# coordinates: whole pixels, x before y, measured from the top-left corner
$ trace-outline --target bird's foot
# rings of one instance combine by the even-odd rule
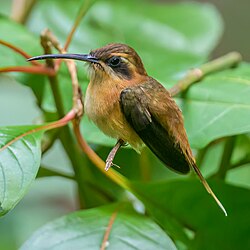
[[[116,164],[113,163],[112,160],[107,160],[109,159],[106,160],[105,171],[107,171],[113,166],[118,167],[116,168],[120,168],[120,166]]]
[[[115,166],[119,168],[120,168],[119,166],[113,163],[114,158],[116,154],[120,147],[124,145],[124,141],[120,139],[119,139],[116,144],[112,149],[109,154],[106,160],[105,171],[108,171],[110,167]]]

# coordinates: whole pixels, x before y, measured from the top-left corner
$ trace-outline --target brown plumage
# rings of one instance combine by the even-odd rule
[[[91,51],[90,55],[102,61],[97,67],[96,64],[89,66],[94,68],[91,74],[91,79],[86,93],[85,102],[85,114],[106,134],[117,139],[121,139],[129,144],[136,150],[140,152],[143,142],[170,168],[181,173],[188,173],[190,165],[194,163],[194,159],[190,148],[184,127],[182,115],[180,110],[166,89],[154,79],[148,76],[144,68],[142,61],[136,52],[128,46],[123,44],[111,44],[96,50]],[[106,61],[115,56],[118,56],[126,59],[124,73],[118,72],[111,68],[107,68]],[[149,125],[157,123],[162,126],[157,131]],[[137,112],[136,117],[129,118],[132,111]],[[143,109],[142,112],[135,111],[139,106]],[[144,124],[140,124],[140,118],[144,119]],[[150,126],[146,128],[141,128],[144,126]]]
[[[206,189],[213,197],[226,215],[225,209],[212,191],[196,165],[187,137],[181,112],[177,105],[168,92],[160,83],[148,75],[138,54],[130,47],[124,44],[114,43],[92,51],[88,55],[78,54],[45,55],[32,58],[30,60],[36,60],[48,58],[61,58],[81,60],[89,63],[90,82],[87,89],[84,106],[86,115],[106,134],[111,137],[116,138],[118,142],[111,152],[106,163],[106,171],[111,165],[116,152],[124,142],[129,143],[135,150],[139,152],[145,143],[152,151],[165,165],[173,170],[184,174],[188,173],[190,169],[194,169]]]

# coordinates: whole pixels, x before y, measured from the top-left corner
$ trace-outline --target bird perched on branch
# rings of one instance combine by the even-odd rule
[[[134,49],[124,44],[114,43],[92,51],[88,54],[58,54],[44,55],[31,58],[28,60],[38,60],[50,58],[58,59],[59,58],[80,60],[89,63],[90,82],[87,89],[84,105],[85,113],[106,135],[117,139],[117,143],[108,156],[105,169],[107,170],[112,166],[114,157],[118,149],[127,142],[138,152],[140,152],[143,144],[147,145],[151,150],[166,166],[179,173],[186,174],[192,169],[195,171],[206,189],[212,196],[223,211],[227,215],[224,208],[211,189],[199,170],[196,164],[189,144],[184,125],[182,114],[180,110],[168,91],[157,81],[148,75],[145,69],[141,59]]]

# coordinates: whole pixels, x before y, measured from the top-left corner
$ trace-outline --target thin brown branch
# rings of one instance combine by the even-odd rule
[[[101,169],[102,172],[104,172],[105,163],[94,151],[87,143],[83,137],[82,136],[80,130],[80,125],[78,121],[73,121],[73,124],[74,132],[76,136],[78,142],[80,146],[83,151],[88,157],[93,164],[100,167],[97,168]]]
[[[65,150],[67,153],[72,164],[73,169],[75,174],[75,178],[77,182],[78,186],[79,197],[80,207],[85,209],[86,203],[86,197],[88,194],[88,189],[85,184],[85,180],[91,177],[91,173],[88,168],[83,168],[84,161],[81,153],[77,145],[75,145],[75,141],[68,126],[65,126],[62,130],[62,132],[59,137]],[[50,84],[53,94],[57,110],[58,116],[62,117],[64,113],[64,105],[60,89],[59,88],[59,84],[58,79],[56,74],[55,76],[49,77]],[[42,33],[41,38],[41,43],[43,47],[46,54],[51,54],[52,46],[61,52],[63,50],[55,36],[48,30],[47,30]],[[51,67],[57,72],[60,66],[56,60],[55,65],[53,61],[47,60],[46,63],[49,67]],[[75,106],[73,109],[75,113],[75,116],[73,120],[77,118],[78,120],[78,112],[75,112]]]
[[[65,113],[64,108],[64,104],[60,91],[58,79],[56,75],[52,76],[49,76],[49,80],[50,84],[53,94],[55,101],[55,103],[59,117],[63,117]],[[41,33],[41,44],[44,50],[44,53],[47,54],[51,54],[52,47],[54,40],[53,41],[54,35],[52,38],[52,33],[47,29]],[[56,73],[57,71],[57,69],[55,69],[55,65],[53,60],[51,59],[46,59],[46,65],[47,67],[53,69]]]
[[[52,52],[52,46],[56,47],[55,46],[54,41],[56,39],[53,35],[51,31],[48,29],[44,29],[40,36],[40,41],[42,46],[44,50],[44,54],[51,54]],[[54,60],[50,58],[48,58],[44,61],[46,61],[46,65],[51,68],[55,69],[54,66]]]
[[[57,128],[64,126],[69,123],[69,121],[73,120],[75,118],[76,114],[74,110],[69,110],[71,111],[67,114],[61,119],[57,121],[44,125],[42,125],[33,129],[29,130],[26,132],[16,137],[7,143],[2,147],[0,148],[0,152],[4,150],[10,146],[12,144],[24,137],[31,134],[41,131],[45,130],[49,130]]]
[[[36,1],[37,0],[14,0],[12,1],[11,18],[17,22],[24,24],[26,21]]]
[[[71,77],[72,86],[73,98],[73,107],[78,115],[77,115],[79,120],[83,114],[83,105],[81,88],[80,88],[77,76],[77,71],[75,62],[71,60],[65,60],[67,67]],[[46,48],[49,46],[48,42],[61,53],[66,53],[66,52],[62,47],[57,39],[54,35],[50,30],[46,29],[41,35],[42,39],[42,44],[45,49],[45,52],[51,53],[49,48]],[[58,63],[52,64],[55,63],[50,60],[47,61],[51,64],[50,66],[56,68],[55,70],[57,70],[60,65]],[[58,62],[58,61],[59,60],[55,61]]]
[[[132,191],[130,184],[130,182],[123,176],[119,174],[119,173],[112,169],[111,168],[108,172],[104,170],[105,166],[105,162],[99,157],[87,143],[84,139],[81,134],[79,125],[79,121],[73,120],[73,125],[74,133],[82,151],[86,154],[92,163],[103,173],[114,182],[116,183],[127,190]]]
[[[188,74],[169,90],[169,91],[172,97],[184,91],[188,88],[193,84],[199,81],[206,76],[212,73],[219,71],[236,66],[238,64],[242,61],[242,56],[237,52],[232,52],[222,57],[221,57],[202,65],[198,68],[191,70]]]
[[[74,61],[69,60],[65,60],[65,62],[68,68],[71,77],[73,96],[73,107],[76,111],[78,113],[78,117],[81,117],[83,113],[83,104],[82,99],[81,101],[82,95],[81,90],[78,82],[76,65]],[[41,37],[41,42],[43,47],[46,54],[50,54],[51,52],[51,45],[61,53],[66,53],[65,49],[61,46],[59,42],[55,36],[49,29],[46,29],[42,32]],[[55,71],[57,71],[60,65],[60,64],[57,62],[62,60],[57,60],[55,64],[52,59],[46,59],[46,63],[47,63],[49,67],[55,68]]]
[[[48,47],[46,46],[52,47],[49,45],[51,45],[57,50],[60,52],[63,51],[63,47],[60,44],[58,40],[54,34],[48,29],[45,29],[42,33],[41,35],[42,39],[42,43],[45,42],[45,43],[49,43],[49,44],[45,46]],[[43,46],[44,48],[44,45]]]
[[[52,69],[44,66],[9,66],[11,67],[6,67],[0,68],[0,73],[15,72],[19,72],[35,74],[45,75],[49,76],[53,76],[57,73]]]
[[[77,16],[70,32],[66,40],[63,51],[67,51],[70,44],[72,40],[72,38],[81,21],[91,6],[93,1],[89,0],[85,0],[81,6],[80,8]]]
[[[6,41],[0,39],[0,44],[1,44],[9,48],[22,56],[27,59],[29,59],[31,56],[21,49],[17,47],[12,44],[11,44]],[[30,62],[34,65],[38,65],[41,66],[42,64],[36,61],[32,61]]]
[[[66,53],[66,52],[61,45],[56,37],[49,29],[45,29],[42,33],[41,36],[41,42],[45,52],[45,54],[51,54],[51,47],[53,47],[58,51],[61,53]],[[45,60],[51,64],[51,66],[53,65],[55,71],[57,72],[60,67],[60,65],[62,61],[61,59],[56,60],[55,62],[50,59]]]
[[[81,88],[80,88],[77,76],[76,66],[74,61],[70,60],[66,60],[66,63],[71,77],[73,96],[73,107],[76,111],[78,115],[78,119],[80,119],[82,117],[83,113],[83,104]]]
[[[108,241],[111,231],[113,225],[118,213],[118,208],[112,215],[110,219],[106,230],[104,236],[101,246],[100,250],[105,250],[108,246],[109,245]]]

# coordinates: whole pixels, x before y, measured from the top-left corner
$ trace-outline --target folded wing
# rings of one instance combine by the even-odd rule
[[[121,93],[120,98],[120,103],[122,111],[125,116],[127,121],[140,137],[143,141],[160,160],[168,167],[180,173],[185,174],[189,172],[190,168],[194,161],[191,150],[189,145],[184,127],[182,115],[178,107],[165,88],[154,79],[150,78],[149,81],[136,86],[124,89]]]

